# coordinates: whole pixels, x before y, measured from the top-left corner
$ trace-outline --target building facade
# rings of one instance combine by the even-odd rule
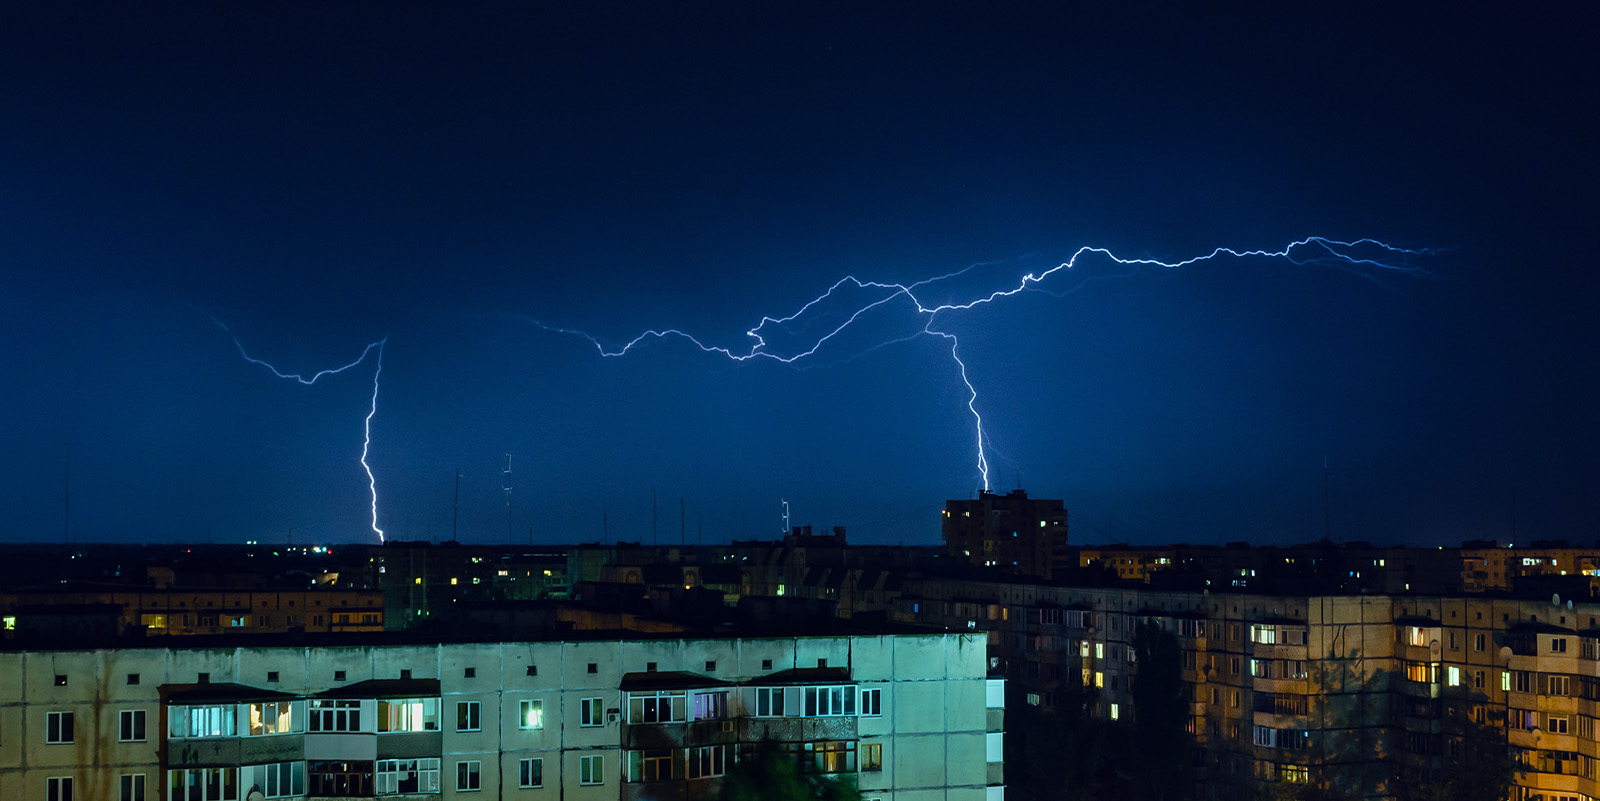
[[[692,799],[713,796],[722,777],[759,742],[772,742],[826,774],[854,777],[866,798],[884,801],[996,801],[1003,798],[1003,682],[988,677],[982,634],[898,634],[866,636],[595,640],[369,645],[354,637],[343,643],[18,651],[0,653],[0,798],[57,801],[238,801],[286,798],[365,798]]]

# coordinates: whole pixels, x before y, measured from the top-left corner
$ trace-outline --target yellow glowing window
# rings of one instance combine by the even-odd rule
[[[453,585],[453,586],[458,584],[458,579],[454,577],[452,577],[450,581],[451,585]]]

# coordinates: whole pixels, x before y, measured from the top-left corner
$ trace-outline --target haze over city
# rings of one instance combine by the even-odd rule
[[[795,524],[847,525],[853,543],[937,543],[939,509],[983,486],[1065,500],[1074,542],[1299,542],[1324,536],[1419,546],[1519,536],[1589,539],[1596,530],[1595,282],[1584,235],[1594,208],[1593,50],[1560,12],[1298,9],[1248,16],[1193,9],[1148,16],[1120,9],[734,5],[477,9],[407,6],[6,7],[0,15],[0,369],[5,375],[1,541],[377,542],[373,519],[390,539],[719,541],[778,533],[786,500]],[[1092,251],[1014,297],[930,317],[903,298],[875,307],[803,359],[728,359],[730,353],[798,354],[886,293],[848,283],[804,317],[782,322],[847,277],[900,286],[962,272],[918,291],[917,304],[953,304],[1016,288],[1090,248],[1174,265],[1224,249],[1276,252],[1309,237],[1387,243],[1346,251],[1381,263],[1352,265],[1307,245],[1283,258],[1226,255],[1177,267],[1131,266]]]

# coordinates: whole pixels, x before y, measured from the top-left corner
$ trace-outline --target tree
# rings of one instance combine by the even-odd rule
[[[762,742],[743,754],[722,780],[717,801],[863,801],[852,774],[833,776],[818,772],[808,761],[797,760],[773,742]]]
[[[1133,644],[1137,670],[1131,681],[1135,736],[1140,752],[1138,763],[1129,765],[1131,779],[1136,789],[1132,796],[1157,801],[1171,801],[1189,796],[1191,783],[1189,773],[1191,742],[1188,730],[1188,690],[1182,678],[1182,647],[1173,633],[1153,623],[1141,622],[1135,632]]]

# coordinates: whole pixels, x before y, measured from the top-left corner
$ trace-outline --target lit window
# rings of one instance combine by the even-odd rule
[[[543,729],[542,700],[521,700],[519,706],[519,714],[518,721],[520,729]]]

